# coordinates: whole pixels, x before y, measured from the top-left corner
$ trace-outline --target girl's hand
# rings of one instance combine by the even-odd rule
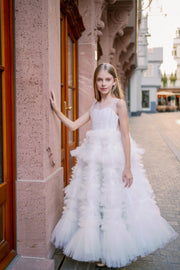
[[[51,90],[51,94],[50,99],[51,107],[54,109],[56,106],[56,102],[55,95],[53,90]]]
[[[122,180],[124,184],[125,182],[125,187],[130,187],[132,185],[133,181],[133,177],[130,169],[126,168],[125,168],[122,175]]]

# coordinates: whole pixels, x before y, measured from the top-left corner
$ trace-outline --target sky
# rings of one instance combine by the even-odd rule
[[[148,48],[157,47],[163,47],[163,63],[160,68],[162,73],[166,72],[166,74],[170,74],[171,72],[175,72],[176,68],[176,63],[173,58],[172,54],[173,42],[173,38],[175,38],[177,28],[180,27],[180,0],[152,0],[150,7],[145,10],[144,13],[145,15],[148,11],[148,31],[151,35],[151,37],[148,37]],[[144,8],[148,5],[149,0],[144,0]]]

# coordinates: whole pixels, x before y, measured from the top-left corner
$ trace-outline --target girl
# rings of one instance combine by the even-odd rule
[[[138,256],[145,256],[159,248],[164,246],[167,242],[176,238],[177,234],[161,215],[155,201],[153,192],[140,162],[141,151],[129,135],[128,116],[126,104],[123,98],[123,94],[120,88],[115,68],[110,64],[100,64],[96,69],[94,75],[94,90],[96,102],[93,103],[89,111],[73,122],[63,115],[57,108],[53,91],[50,100],[53,109],[59,118],[71,131],[75,130],[83,125],[91,119],[92,125],[92,130],[88,131],[85,139],[81,146],[72,151],[71,154],[76,157],[77,162],[73,169],[72,177],[69,185],[64,188],[65,193],[63,213],[52,234],[51,241],[56,247],[63,248],[64,254],[80,261],[99,261],[98,266],[121,267],[126,265],[137,259]]]

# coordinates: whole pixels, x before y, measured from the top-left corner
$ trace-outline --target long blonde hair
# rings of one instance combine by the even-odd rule
[[[114,66],[108,63],[105,63],[98,65],[96,69],[95,68],[93,84],[94,86],[94,91],[95,99],[98,101],[102,100],[101,99],[101,95],[98,89],[97,88],[96,82],[99,71],[104,70],[105,70],[110,74],[112,75],[115,80],[116,78],[116,83],[113,87],[112,89],[112,93],[116,98],[123,99],[124,97],[124,95],[122,89],[120,87],[116,70]]]

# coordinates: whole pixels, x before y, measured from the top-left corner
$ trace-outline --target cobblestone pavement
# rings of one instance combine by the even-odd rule
[[[155,194],[157,203],[160,209],[162,215],[173,227],[180,235],[180,112],[174,112],[172,113],[143,114],[139,117],[134,117],[130,118],[130,131],[132,136],[139,145],[145,149],[145,153],[143,157],[143,161],[149,181],[151,184]],[[163,248],[144,258],[140,259],[128,266],[124,267],[118,269],[125,270],[180,270],[180,236],[176,240],[170,243]],[[86,270],[101,269],[96,267],[94,263],[77,262],[68,257],[62,256],[60,249],[55,255],[57,264],[56,269],[67,270],[78,269]],[[108,269],[110,268],[104,267],[103,269]],[[115,267],[111,269],[118,270]],[[62,266],[58,266],[60,262]]]

